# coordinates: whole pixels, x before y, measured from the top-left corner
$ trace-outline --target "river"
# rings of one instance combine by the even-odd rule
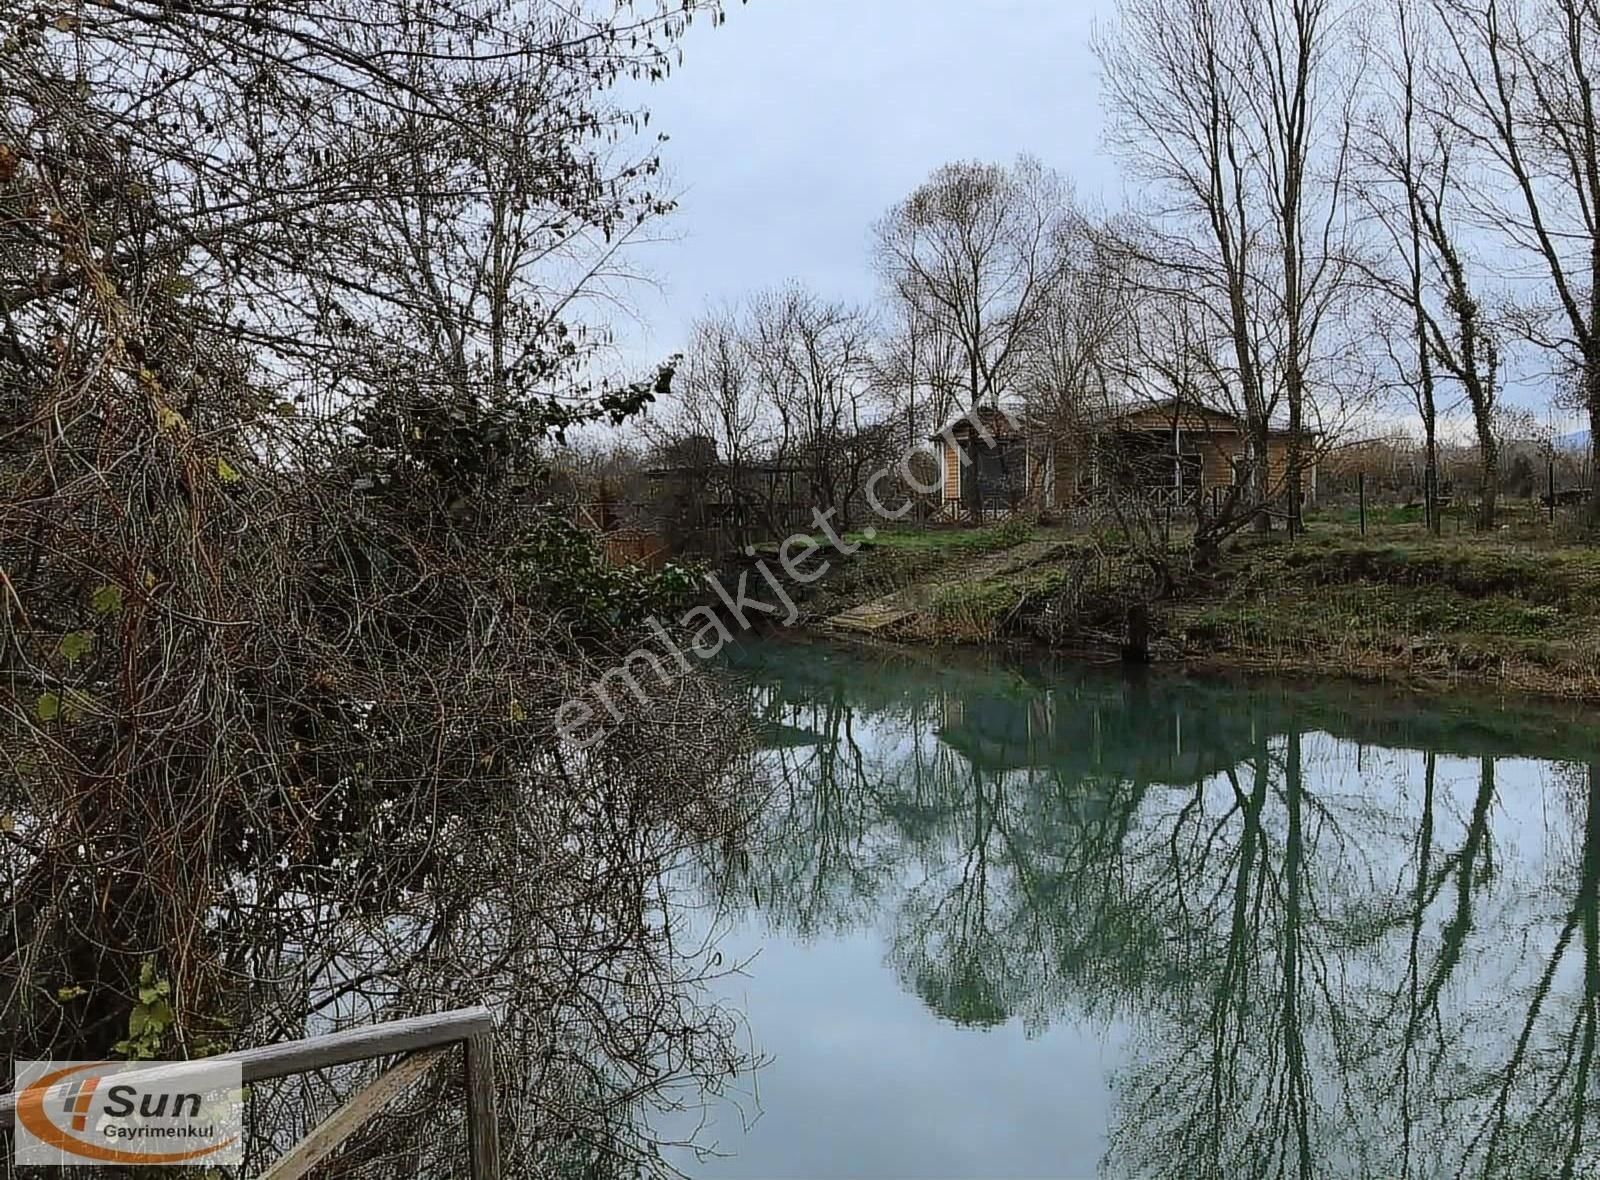
[[[1600,728],[1578,710],[1475,696],[1426,698],[1349,682],[1311,686],[978,659],[937,652],[887,654],[773,641],[744,648],[729,668],[761,732],[762,808],[748,848],[698,868],[699,922],[716,937],[718,998],[744,1015],[749,1042],[771,1061],[712,1105],[702,1138],[722,1154],[672,1159],[689,1174],[714,1178],[952,1177],[1515,1176],[1596,1174],[1595,1053],[1600,1020]]]

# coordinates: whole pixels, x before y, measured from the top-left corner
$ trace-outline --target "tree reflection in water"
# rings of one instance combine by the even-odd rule
[[[1134,1029],[1132,1054],[1111,1080],[1117,1103],[1104,1170],[1112,1176],[1578,1176],[1600,1167],[1587,1113],[1600,1017],[1600,775],[1583,717],[1543,707],[1525,714],[1473,701],[1433,703],[1360,685],[1319,688],[1143,677],[1065,667],[1017,669],[908,656],[887,659],[803,646],[765,645],[739,660],[777,786],[750,854],[724,870],[781,934],[808,939],[888,923],[887,963],[938,1019],[982,1028],[1019,1020],[1032,1036],[1065,1019]]]

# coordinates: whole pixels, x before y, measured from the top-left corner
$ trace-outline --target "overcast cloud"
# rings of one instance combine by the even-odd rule
[[[682,206],[664,227],[673,240],[638,247],[628,260],[658,285],[630,287],[625,296],[635,318],[615,322],[624,370],[637,375],[685,346],[690,323],[706,309],[797,277],[825,296],[869,303],[879,294],[870,258],[871,225],[941,164],[960,159],[1006,162],[1028,152],[1071,179],[1090,207],[1115,208],[1129,204],[1118,165],[1102,148],[1099,68],[1090,47],[1094,27],[1112,19],[1114,0],[750,0],[729,0],[729,20],[718,29],[699,21],[682,43],[685,62],[667,81],[623,96],[651,109],[650,132],[670,135],[662,153]],[[1523,371],[1543,358],[1516,356],[1510,363],[1510,400],[1547,408],[1547,376]],[[1415,414],[1386,405],[1373,419],[1411,429]],[[1465,407],[1451,402],[1445,408],[1449,431],[1466,431]],[[1576,416],[1556,412],[1563,429],[1577,429]]]
[[[633,257],[661,283],[660,291],[635,290],[631,299],[643,323],[623,327],[628,361],[647,364],[682,347],[689,323],[706,307],[796,277],[825,295],[867,302],[878,291],[869,258],[872,223],[941,164],[958,158],[1004,161],[1029,152],[1075,180],[1083,197],[1120,204],[1117,171],[1101,152],[1098,70],[1088,45],[1092,27],[1110,11],[1110,2],[1067,0],[754,0],[730,4],[727,24],[715,29],[696,24],[684,43],[686,62],[671,78],[641,95],[653,114],[650,129],[671,135],[663,155],[682,195],[681,212],[669,223],[678,240],[643,248]]]

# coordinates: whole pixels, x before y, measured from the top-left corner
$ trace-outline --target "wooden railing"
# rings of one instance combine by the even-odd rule
[[[311,1038],[255,1048],[206,1059],[206,1064],[226,1063],[239,1065],[244,1085],[404,1053],[404,1058],[344,1103],[262,1173],[259,1180],[292,1180],[305,1175],[334,1152],[356,1131],[425,1074],[456,1045],[462,1045],[465,1077],[467,1133],[471,1180],[498,1180],[501,1171],[494,1073],[492,1016],[488,1008],[478,1007],[357,1028]],[[0,1095],[0,1127],[11,1127],[15,1116],[15,1094]],[[163,1075],[181,1067],[153,1066],[150,1075]]]

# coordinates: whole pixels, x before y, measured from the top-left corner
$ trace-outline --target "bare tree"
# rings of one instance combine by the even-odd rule
[[[1594,54],[1600,42],[1600,10],[1586,0],[1434,0],[1458,68],[1449,72],[1444,104],[1454,127],[1466,135],[1496,179],[1476,186],[1476,213],[1548,275],[1555,300],[1551,315],[1529,320],[1529,339],[1558,357],[1559,366],[1576,374],[1581,400],[1589,416],[1591,456],[1600,456],[1600,320],[1600,116],[1596,110]],[[1590,522],[1600,523],[1600,487],[1597,483],[1590,500]],[[1463,305],[1476,316],[1475,303]]]
[[[1282,352],[1278,360],[1288,412],[1289,448],[1286,478],[1290,519],[1297,522],[1303,496],[1303,472],[1308,462],[1308,389],[1321,332],[1346,295],[1350,249],[1344,233],[1349,213],[1345,206],[1355,90],[1361,64],[1351,56],[1352,44],[1343,25],[1352,11],[1338,0],[1260,0],[1243,6],[1253,52],[1248,59],[1258,81],[1250,89],[1261,143],[1267,207],[1273,216],[1279,265],[1276,288],[1283,328]]]
[[[777,527],[772,519],[772,490],[752,477],[758,464],[768,456],[773,434],[772,415],[759,399],[752,376],[749,343],[737,311],[729,308],[707,314],[694,323],[681,382],[675,382],[674,399],[676,414],[663,426],[648,430],[659,449],[690,440],[709,440],[709,460],[700,476],[707,481],[707,488],[738,506],[738,511],[760,514],[769,528]]]
[[[1214,4],[1207,0],[1121,0],[1116,28],[1097,40],[1111,120],[1108,138],[1135,170],[1171,193],[1170,213],[1195,227],[1195,239],[1174,233],[1144,253],[1189,278],[1175,286],[1191,291],[1220,323],[1231,347],[1231,368],[1251,442],[1250,483],[1257,530],[1270,528],[1267,439],[1277,396],[1263,370],[1264,332],[1256,307],[1261,285],[1258,275],[1265,217],[1253,186],[1255,161],[1248,125],[1248,84],[1242,62],[1248,51],[1248,31],[1232,3]]]
[[[1258,529],[1268,528],[1269,477],[1265,453],[1271,419],[1281,403],[1287,411],[1290,439],[1285,485],[1291,519],[1299,510],[1302,474],[1312,458],[1311,433],[1341,411],[1339,384],[1319,371],[1336,349],[1325,339],[1349,293],[1345,188],[1355,75],[1342,6],[1322,0],[1122,0],[1118,25],[1096,43],[1106,79],[1112,141],[1140,174],[1158,182],[1165,201],[1154,210],[1156,227],[1165,234],[1149,257],[1177,275],[1166,288],[1200,299],[1231,344],[1230,370],[1253,444],[1251,482]]]
[[[1429,144],[1438,142],[1438,126],[1425,126],[1422,89],[1426,68],[1420,6],[1410,0],[1397,0],[1393,28],[1383,27],[1377,35],[1385,39],[1392,30],[1395,44],[1378,49],[1377,55],[1400,99],[1397,120],[1387,99],[1369,117],[1362,140],[1363,154],[1377,175],[1376,183],[1362,186],[1362,195],[1387,231],[1388,256],[1399,262],[1401,278],[1390,287],[1409,312],[1411,356],[1397,359],[1397,366],[1422,419],[1424,438],[1424,499],[1428,528],[1437,536],[1441,528],[1438,500],[1439,467],[1437,390],[1427,301],[1428,271],[1425,265],[1422,177],[1429,168],[1424,156]],[[1380,335],[1390,322],[1387,300],[1377,313]],[[1401,190],[1397,200],[1387,190],[1396,184]],[[1376,268],[1387,279],[1387,267]]]
[[[1437,376],[1441,373],[1459,384],[1472,411],[1480,461],[1480,528],[1494,528],[1499,478],[1498,332],[1478,293],[1465,252],[1462,213],[1467,204],[1460,176],[1461,136],[1445,113],[1441,79],[1429,56],[1434,10],[1402,0],[1395,12],[1394,51],[1381,53],[1389,84],[1400,99],[1398,123],[1380,113],[1368,118],[1362,151],[1379,179],[1377,191],[1366,190],[1368,203],[1386,229],[1394,257],[1400,260],[1399,276],[1384,284],[1406,306],[1413,328],[1416,366],[1411,380],[1425,433],[1425,495],[1431,529],[1438,532]],[[1382,190],[1386,187],[1400,190],[1393,200]]]
[[[872,318],[866,310],[823,298],[797,282],[758,297],[753,310],[754,329],[751,346],[776,395],[772,407],[780,424],[781,453],[804,473],[813,505],[837,511],[847,525],[873,461],[882,458],[887,431],[881,429],[873,399],[872,379],[876,340]]]
[[[893,299],[927,329],[923,337],[954,354],[966,410],[1022,391],[1024,357],[1043,316],[1048,293],[1055,278],[1054,253],[1058,228],[1070,208],[1070,194],[1062,179],[1027,157],[1010,168],[974,163],[946,164],[875,227],[877,264]]]
[[[957,407],[965,402],[958,350],[955,341],[926,322],[915,307],[901,300],[895,300],[890,307],[891,327],[881,336],[873,375],[879,398],[894,418],[905,424],[904,444],[907,449],[915,448],[955,415]]]
[[[1083,216],[1066,219],[1057,227],[1053,258],[1054,275],[1046,290],[1042,309],[1023,355],[1021,385],[1033,429],[1051,441],[1057,453],[1081,451],[1094,422],[1116,406],[1129,388],[1123,363],[1137,313],[1136,266],[1115,226],[1099,227]]]

